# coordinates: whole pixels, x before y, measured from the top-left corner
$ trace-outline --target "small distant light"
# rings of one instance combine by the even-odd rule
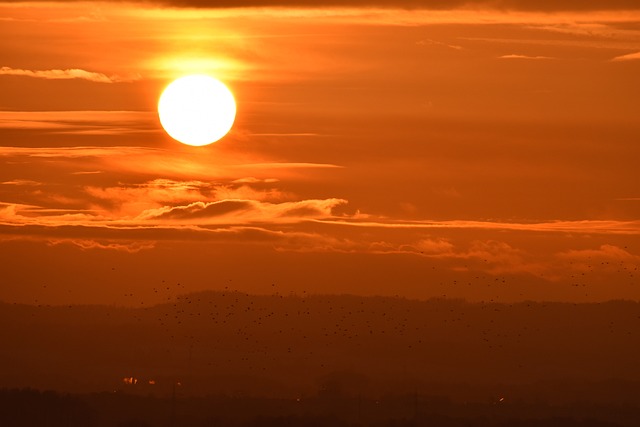
[[[138,379],[134,377],[125,377],[122,379],[123,383],[124,383],[128,385],[135,385],[138,383]]]

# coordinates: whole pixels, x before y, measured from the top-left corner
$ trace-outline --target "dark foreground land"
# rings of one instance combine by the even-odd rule
[[[446,398],[412,395],[384,396],[376,399],[344,396],[319,396],[291,399],[259,398],[220,396],[198,397],[167,397],[138,396],[120,392],[71,395],[24,389],[20,390],[0,390],[0,425],[10,427],[89,427],[144,427],[269,426],[439,426],[446,427],[495,426],[532,427],[537,426],[596,427],[635,426],[640,425],[640,408],[629,405],[599,405],[576,403],[557,406],[541,402],[509,402],[505,400],[492,402],[453,402]]]
[[[339,296],[259,296],[230,292],[209,292],[184,296],[166,304],[142,308],[98,306],[33,306],[0,303],[0,427],[39,426],[156,426],[297,425],[560,426],[640,426],[640,303],[627,301],[586,304],[521,302],[516,304],[472,303],[456,300],[417,301],[398,298]]]

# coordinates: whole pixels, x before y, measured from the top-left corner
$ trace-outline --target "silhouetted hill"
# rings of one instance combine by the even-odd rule
[[[223,394],[239,396],[292,397],[310,395],[375,397],[390,393],[418,392],[427,395],[445,395],[458,400],[492,401],[500,399],[544,400],[550,402],[581,401],[640,404],[640,344],[640,303],[621,300],[597,304],[540,303],[526,302],[516,304],[472,303],[456,300],[419,301],[395,298],[342,296],[255,296],[232,292],[207,292],[184,296],[171,303],[145,308],[126,308],[99,306],[35,306],[0,304],[0,386],[48,388],[80,392],[124,390],[132,393],[168,396],[175,382],[180,382],[179,392],[185,395]]]
[[[423,396],[417,393],[376,397],[315,396],[302,398],[263,398],[232,396],[209,396],[205,397],[181,396],[179,392],[166,397],[144,396],[120,392],[108,392],[70,395],[30,389],[0,389],[0,425],[14,427],[173,427],[212,427],[325,426],[330,427],[345,426],[398,427],[403,426],[474,427],[636,427],[640,422],[640,408],[629,405],[579,403],[559,405],[553,405],[543,402],[486,402],[482,403],[454,402],[443,397]]]

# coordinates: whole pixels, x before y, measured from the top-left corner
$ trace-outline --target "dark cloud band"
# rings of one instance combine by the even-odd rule
[[[139,0],[140,3],[153,4],[170,7],[218,8],[261,7],[361,7],[375,8],[377,7],[390,8],[425,9],[434,9],[441,10],[463,8],[485,8],[511,10],[536,11],[586,11],[609,10],[640,10],[640,3],[636,0],[568,0],[545,1],[533,0]],[[20,3],[28,0],[0,0],[0,3]],[[48,0],[55,2],[64,0]]]

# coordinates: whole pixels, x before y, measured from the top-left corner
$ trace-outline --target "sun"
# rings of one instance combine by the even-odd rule
[[[207,75],[189,75],[175,80],[167,86],[160,97],[158,104],[159,119],[166,132],[173,138],[182,143],[193,146],[204,146],[217,141],[226,135],[234,123],[236,112],[236,104],[232,93],[222,82]]]

